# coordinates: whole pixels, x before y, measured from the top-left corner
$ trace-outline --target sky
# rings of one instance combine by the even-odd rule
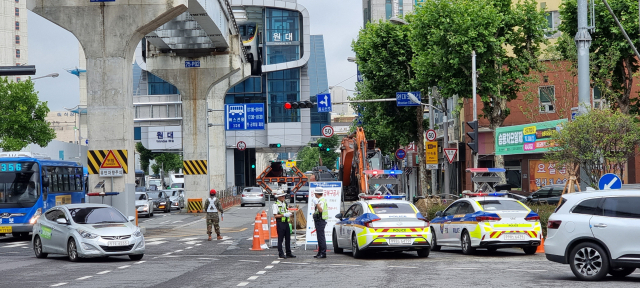
[[[77,76],[65,71],[74,68],[79,64],[79,57],[78,53],[79,45],[75,36],[68,31],[29,11],[28,18],[28,29],[29,65],[36,65],[37,74],[33,78],[53,73],[59,73],[60,77],[54,78],[48,77],[34,80],[36,90],[39,94],[41,101],[47,101],[51,111],[61,111],[65,108],[72,108],[79,104],[79,81]],[[347,57],[355,55],[351,49],[351,43],[357,36],[362,24],[362,0],[298,0],[298,3],[306,7],[310,14],[311,28],[311,35],[324,34],[329,86],[339,85],[349,90],[354,90],[356,79],[356,65],[347,61]]]

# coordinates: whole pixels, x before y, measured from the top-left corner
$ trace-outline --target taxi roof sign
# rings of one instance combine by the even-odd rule
[[[102,169],[104,169],[123,168],[119,161],[118,161],[113,152],[113,150],[109,150],[109,151],[107,155],[103,161],[100,167]]]

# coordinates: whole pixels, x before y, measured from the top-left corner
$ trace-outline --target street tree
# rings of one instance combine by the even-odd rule
[[[306,146],[301,150],[297,154],[297,158],[296,165],[300,171],[307,172],[305,171],[310,171],[315,167],[319,165],[319,152],[318,148],[310,147]]]
[[[339,154],[335,152],[336,148],[340,145],[339,138],[336,134],[328,138],[319,138],[316,143],[322,144],[322,147],[305,147],[298,153],[296,158],[297,160],[296,165],[298,169],[304,172],[307,171],[311,171],[315,167],[320,165],[320,158],[322,162],[322,166],[327,166],[330,170],[336,167],[336,162]],[[326,150],[328,147],[329,151]]]
[[[41,102],[38,97],[37,93],[34,89],[34,83],[30,80],[19,82],[10,81],[7,77],[0,77],[0,149],[7,151],[18,151],[33,143],[45,148],[50,141],[56,137],[55,131],[45,119],[49,110],[46,102]]]
[[[182,158],[180,155],[173,153],[158,153],[154,158],[156,166],[163,168],[164,171],[170,171],[179,172],[179,169],[183,168],[183,163]]]
[[[640,63],[604,4],[598,3],[595,7],[596,27],[595,31],[590,32],[592,40],[590,48],[590,75],[593,87],[601,91],[602,97],[614,108],[620,109],[621,113],[640,115],[640,103],[635,95],[630,95],[633,88],[634,75],[638,70]],[[557,41],[558,49],[564,59],[572,61],[576,66],[576,47],[573,37],[577,32],[577,0],[568,0],[561,3],[560,10],[560,15],[562,19],[559,29],[570,41]],[[640,38],[638,32],[638,1],[634,0],[609,1],[610,7],[631,39],[635,47],[640,47]]]
[[[532,81],[532,73],[541,69],[539,58],[542,45],[547,43],[543,32],[548,25],[543,13],[537,10],[537,2],[533,0],[514,1],[510,0],[483,1],[467,0],[454,0],[448,1],[426,0],[414,14],[407,17],[412,28],[410,39],[414,52],[412,67],[417,75],[413,81],[420,87],[437,87],[442,98],[457,96],[472,98],[472,51],[476,52],[478,79],[477,92],[483,105],[479,116],[488,119],[490,128],[494,130],[502,125],[511,112],[506,103],[517,98],[519,93],[527,88],[526,83]],[[502,156],[495,156],[495,167],[504,167],[504,160]]]
[[[356,55],[356,61],[364,80],[356,84],[357,92],[355,96],[355,100],[365,100],[395,98],[397,92],[421,91],[425,96],[426,90],[422,91],[411,82],[416,76],[411,63],[414,57],[414,53],[409,41],[411,30],[410,25],[395,25],[389,22],[382,22],[376,23],[368,23],[365,28],[361,30],[356,41],[352,42],[352,48]],[[367,139],[375,139],[378,147],[385,154],[391,154],[401,146],[405,146],[412,142],[417,142],[420,155],[424,155],[423,138],[423,128],[426,124],[420,107],[397,107],[396,102],[386,102],[356,103],[351,105],[359,115],[355,124],[364,128]],[[423,160],[421,161],[421,185],[425,190],[427,186],[426,171]]]
[[[150,150],[145,147],[144,146],[141,142],[137,142],[136,145],[136,151],[139,153],[140,157],[140,162],[142,170],[145,171],[145,174],[148,174],[149,169],[150,161],[154,159],[156,153],[154,153]],[[158,174],[155,171],[154,169],[154,173],[154,174]]]
[[[550,142],[555,144],[545,156],[545,160],[567,167],[580,167],[589,179],[580,179],[585,183],[590,183],[592,187],[597,189],[597,183],[601,176],[607,173],[613,173],[622,177],[629,158],[636,155],[636,149],[640,143],[640,126],[634,118],[619,111],[613,111],[608,109],[602,110],[590,110],[587,114],[579,116],[573,121],[564,124],[560,132],[555,131]],[[577,176],[575,172],[570,176]],[[572,169],[568,169],[571,174]]]

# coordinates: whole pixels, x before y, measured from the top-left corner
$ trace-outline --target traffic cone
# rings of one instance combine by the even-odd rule
[[[277,234],[277,230],[275,218],[271,218],[271,225],[270,223],[271,231],[271,238],[276,239],[277,239],[278,235]]]
[[[260,229],[261,227],[261,221],[260,217],[256,214],[254,228],[253,242],[253,246],[250,250],[256,251],[263,250],[262,247],[262,242]]]
[[[268,230],[269,232],[269,226],[267,218],[266,211],[263,210],[261,214],[262,228],[263,237],[265,241],[265,243],[268,243],[270,236]]]
[[[541,235],[541,242],[539,246],[537,248],[536,253],[545,253],[544,246],[544,237],[545,236]]]

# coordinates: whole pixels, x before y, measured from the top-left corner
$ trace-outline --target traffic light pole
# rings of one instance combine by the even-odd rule
[[[477,116],[477,81],[476,60],[476,56],[475,49],[472,53],[472,91],[473,95],[472,99],[473,103],[473,121],[477,122],[478,121]],[[473,168],[477,168],[478,162],[478,154],[472,151],[473,159]],[[477,139],[475,143],[478,143]],[[475,188],[474,186],[474,190],[475,192]]]
[[[432,87],[432,91],[429,94],[428,105],[429,103],[429,127],[432,131],[434,128],[435,117],[434,112],[431,107],[433,107],[433,96],[435,93],[436,87]],[[431,170],[431,178],[432,182],[431,186],[432,190],[432,195],[437,195],[437,169],[433,170]]]

